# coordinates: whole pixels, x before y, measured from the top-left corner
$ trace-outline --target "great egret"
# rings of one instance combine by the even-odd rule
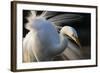
[[[55,19],[55,18],[48,20],[45,18],[53,15],[46,16],[48,15],[45,14],[49,14],[47,12],[43,12],[41,15],[37,16],[36,17],[36,13],[35,11],[31,11],[31,15],[26,19],[28,19],[28,23],[27,23],[25,28],[29,30],[28,34],[26,34],[25,38],[23,40],[23,62],[27,62],[42,61],[47,61],[52,60],[52,58],[62,53],[64,50],[68,52],[64,52],[62,55],[66,55],[66,53],[67,53],[71,51],[66,50],[64,49],[68,48],[69,43],[69,39],[68,39],[69,37],[75,41],[77,45],[78,44],[79,46],[78,40],[76,40],[76,38],[78,39],[77,33],[76,32],[74,28],[73,30],[73,28],[69,26],[64,26],[61,30],[59,34],[57,31],[58,26],[56,27],[55,28],[55,24],[59,23],[52,20]],[[67,54],[68,58],[69,56],[71,54],[68,54]],[[59,17],[61,17],[60,15]],[[63,21],[65,21],[64,19]],[[74,30],[74,34],[73,32]],[[77,50],[76,52],[78,52]]]

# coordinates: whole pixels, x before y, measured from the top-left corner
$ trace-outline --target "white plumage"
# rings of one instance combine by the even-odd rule
[[[78,39],[77,32],[73,28],[69,26],[65,26],[61,29],[60,34],[57,32],[57,28],[55,26],[54,22],[51,21],[46,19],[45,16],[46,18],[46,12],[43,12],[40,16],[36,16],[36,12],[34,11],[32,11],[30,17],[26,18],[28,19],[28,23],[26,25],[26,29],[30,30],[29,31],[28,34],[26,34],[25,38],[23,40],[23,62],[27,62],[42,61],[47,61],[52,60],[55,56],[60,55],[65,56],[70,59],[80,58],[78,56],[82,55],[81,54],[79,50],[76,48],[80,48],[78,47],[74,47],[77,45],[73,45],[76,43],[76,44],[80,45],[78,41]],[[69,40],[72,39],[74,40],[72,41],[75,41],[74,44]]]

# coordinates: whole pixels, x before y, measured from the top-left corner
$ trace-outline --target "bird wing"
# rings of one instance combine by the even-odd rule
[[[61,15],[57,15],[49,19],[48,20],[52,22],[56,25],[62,25],[62,23],[70,23],[76,21],[81,21],[82,17],[81,15],[77,14],[59,14]]]
[[[66,48],[62,54],[62,56],[66,57],[70,60],[74,60],[81,59],[83,58],[81,48],[76,45],[72,40],[71,42],[69,38],[68,43],[68,47],[66,47]]]
[[[49,19],[47,18],[51,18],[55,16],[56,14],[57,16],[57,13],[52,11],[43,11],[41,15],[39,16],[44,16],[42,17]]]

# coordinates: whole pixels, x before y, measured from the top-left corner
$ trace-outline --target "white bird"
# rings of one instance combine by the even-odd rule
[[[60,34],[57,32],[57,28],[55,26],[56,23],[53,21],[52,20],[54,19],[47,20],[45,16],[46,16],[46,14],[48,13],[44,12],[39,16],[36,16],[36,12],[35,11],[31,11],[31,15],[26,19],[28,19],[28,23],[27,23],[25,28],[29,30],[28,34],[26,34],[25,38],[23,40],[23,62],[31,62],[38,61],[36,62],[43,61],[49,61],[51,60],[56,56],[60,54],[63,56],[65,56],[70,59],[72,59],[77,58],[76,54],[80,56],[81,54],[79,50],[78,51],[77,47],[71,47],[75,45],[70,44],[73,42],[69,41],[69,37],[70,38],[74,41],[75,41],[76,44],[80,45],[77,39],[78,39],[77,33],[76,33],[75,29],[69,26],[65,26],[61,29]],[[75,55],[73,54],[76,53]],[[48,15],[47,17],[49,17]]]

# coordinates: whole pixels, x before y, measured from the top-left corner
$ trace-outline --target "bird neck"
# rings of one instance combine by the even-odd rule
[[[66,38],[65,34],[60,33],[62,34],[60,34],[60,39],[61,47],[65,49],[66,48],[68,43],[68,39]]]
[[[56,50],[58,54],[62,53],[65,49],[67,46],[67,40],[64,35],[60,33],[59,38],[60,38],[60,42],[57,46]]]

